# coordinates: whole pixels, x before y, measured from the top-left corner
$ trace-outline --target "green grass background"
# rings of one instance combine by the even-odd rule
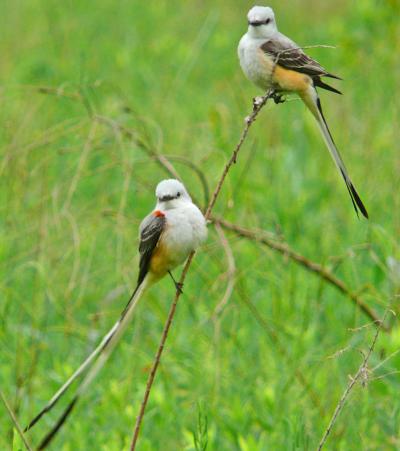
[[[159,152],[171,157],[183,157],[203,171],[211,191],[240,135],[253,96],[262,94],[242,75],[236,56],[237,43],[246,28],[247,1],[110,0],[86,1],[2,1],[0,53],[0,271],[0,383],[21,424],[25,425],[96,344],[118,316],[135,284],[137,269],[137,226],[154,204],[154,187],[166,172],[140,148],[113,128],[94,119],[102,115],[137,132]],[[373,327],[349,331],[370,321],[348,299],[304,269],[260,245],[226,234],[235,261],[234,290],[221,314],[213,315],[230,282],[226,250],[211,224],[207,243],[194,259],[151,396],[140,437],[139,450],[194,450],[196,437],[209,450],[314,450],[351,375],[355,373],[373,336]],[[345,188],[327,152],[311,115],[299,101],[268,105],[261,114],[223,188],[214,212],[240,225],[276,232],[301,254],[328,267],[382,316],[388,304],[397,312],[400,290],[400,201],[399,112],[400,48],[399,1],[372,0],[323,2],[311,0],[276,1],[271,1],[280,29],[302,45],[332,44],[338,49],[313,49],[308,52],[345,81],[336,83],[345,96],[321,93],[326,116],[356,185],[370,213],[370,221],[357,220]],[[143,299],[133,322],[116,351],[51,447],[55,450],[127,450],[151,363],[175,289],[166,278]],[[395,317],[391,334],[382,334],[370,362],[371,369],[390,356],[378,369],[370,372],[367,387],[356,386],[326,446],[331,450],[400,450],[399,368],[400,331]],[[174,158],[173,163],[194,196],[204,205],[201,182],[189,166]],[[18,448],[10,419],[0,405],[0,449]],[[56,419],[66,399],[27,436],[36,445]],[[341,356],[327,358],[343,348]],[[308,384],[300,383],[299,372]]]

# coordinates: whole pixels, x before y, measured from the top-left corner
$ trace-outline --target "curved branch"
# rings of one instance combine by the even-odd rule
[[[345,285],[345,283],[321,265],[310,260],[290,248],[287,244],[276,241],[268,237],[265,233],[258,231],[254,231],[231,223],[221,218],[217,217],[212,220],[224,228],[233,232],[237,235],[263,244],[289,258],[297,263],[309,271],[316,274],[330,284],[347,297],[366,315],[375,322],[379,323],[380,321],[377,315],[361,298]],[[388,331],[389,327],[384,324],[380,326],[383,330]]]

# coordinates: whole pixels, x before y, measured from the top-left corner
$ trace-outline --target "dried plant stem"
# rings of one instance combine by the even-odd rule
[[[154,359],[152,367],[148,378],[144,395],[141,405],[139,413],[136,420],[133,436],[130,448],[131,451],[135,450],[144,414],[154,380],[168,335],[175,313],[181,292],[177,290],[166,321],[158,349]],[[247,136],[249,129],[256,119],[261,110],[273,93],[271,89],[257,102],[254,102],[253,111],[251,115],[246,118],[243,131],[238,143],[235,148],[230,159],[226,164],[208,205],[205,215],[206,220],[210,219],[211,214],[221,190],[226,177],[232,165],[236,162],[238,154]],[[183,269],[182,274],[179,283],[183,284],[193,259],[195,253],[192,251]]]
[[[249,129],[256,119],[260,111],[266,103],[273,93],[273,89],[269,89],[265,95],[259,101],[255,101],[253,106],[253,110],[252,114],[245,119],[245,126],[239,141],[230,159],[227,163],[220,178],[216,188],[212,196],[205,214],[206,219],[209,219],[212,210],[215,204],[223,184],[228,173],[232,165],[236,162],[238,153],[240,150],[247,136]]]
[[[1,390],[0,393],[0,397],[5,406],[6,409],[13,423],[25,446],[25,447],[28,451],[32,451],[32,447],[29,444],[20,426],[14,413],[3,394]]]
[[[345,295],[371,319],[378,324],[382,323],[377,315],[360,297],[349,289],[342,280],[338,278],[328,270],[319,264],[312,261],[291,249],[287,244],[270,239],[263,231],[254,231],[231,223],[221,218],[213,218],[213,221],[220,225],[224,228],[233,232],[237,235],[263,244],[289,258],[307,269],[307,270],[316,274]],[[386,325],[379,325],[383,330],[388,331],[389,329]]]
[[[382,320],[378,320],[378,326],[375,333],[373,340],[357,372],[354,377],[352,377],[350,382],[346,388],[336,407],[332,417],[325,431],[317,449],[317,451],[321,451],[325,444],[329,435],[330,434],[337,419],[350,393],[356,384],[363,376],[368,370],[368,362],[372,353],[374,349],[381,329],[384,324],[388,311],[388,309],[384,315]]]
[[[152,386],[160,361],[163,350],[176,309],[181,292],[182,291],[177,290],[166,321],[162,334],[159,347],[158,347],[147,382],[145,391],[138,416],[136,420],[133,438],[131,444],[130,449],[131,451],[135,449],[141,425]],[[193,251],[187,260],[182,272],[180,283],[184,281],[187,273],[189,269],[195,253]]]
[[[149,144],[143,139],[134,131],[122,125],[110,118],[105,116],[97,115],[93,117],[98,121],[107,125],[120,133],[136,144],[140,148],[146,152],[149,156],[157,161],[161,167],[165,169],[168,174],[179,180],[181,179],[174,167],[170,162],[164,155],[159,153]]]

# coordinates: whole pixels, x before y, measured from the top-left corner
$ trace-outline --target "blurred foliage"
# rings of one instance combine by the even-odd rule
[[[212,190],[239,136],[253,96],[262,94],[242,76],[235,49],[244,30],[250,2],[153,0],[44,1],[3,1],[0,76],[0,297],[1,386],[23,426],[79,364],[118,317],[137,278],[137,225],[154,203],[154,186],[167,174],[146,152],[117,130],[116,123],[134,131],[160,153],[177,158],[171,160],[198,202],[203,204],[203,187],[187,161],[201,169]],[[361,362],[359,350],[368,348],[374,327],[350,331],[369,322],[349,300],[295,264],[257,244],[226,234],[236,262],[235,290],[220,315],[213,314],[228,285],[226,252],[211,225],[209,240],[193,263],[151,396],[140,439],[140,450],[198,450],[207,443],[207,450],[314,450],[349,379]],[[214,212],[236,223],[277,233],[299,252],[329,267],[381,315],[388,305],[398,313],[400,249],[400,197],[399,116],[400,46],[399,1],[375,0],[325,2],[294,0],[290,4],[272,1],[279,27],[301,45],[330,44],[338,49],[312,49],[309,53],[342,79],[343,97],[322,93],[324,108],[333,134],[372,218],[367,222],[356,218],[345,189],[319,135],[313,119],[299,101],[267,106],[252,129],[238,162],[229,175]],[[175,288],[165,279],[146,296],[121,344],[53,445],[53,450],[127,450],[149,369]],[[371,363],[370,384],[355,389],[329,440],[327,450],[399,450],[399,329],[394,318],[392,333],[381,335]],[[19,441],[4,410],[0,414],[0,449],[9,449]],[[61,405],[28,435],[36,444],[56,418]],[[115,123],[97,121],[100,115]],[[309,385],[300,383],[299,371]]]

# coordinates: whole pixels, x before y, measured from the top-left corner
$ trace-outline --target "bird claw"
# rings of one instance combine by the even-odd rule
[[[171,271],[168,271],[168,273],[170,276],[175,286],[177,292],[179,292],[179,294],[183,294],[182,287],[183,289],[183,283],[177,282],[174,277]]]
[[[276,104],[284,103],[286,100],[286,98],[282,95],[275,92],[275,93],[271,94],[273,95],[271,96],[275,103]]]
[[[183,286],[184,284],[179,282],[175,282],[175,287],[177,292],[179,292],[179,294],[183,294]]]

